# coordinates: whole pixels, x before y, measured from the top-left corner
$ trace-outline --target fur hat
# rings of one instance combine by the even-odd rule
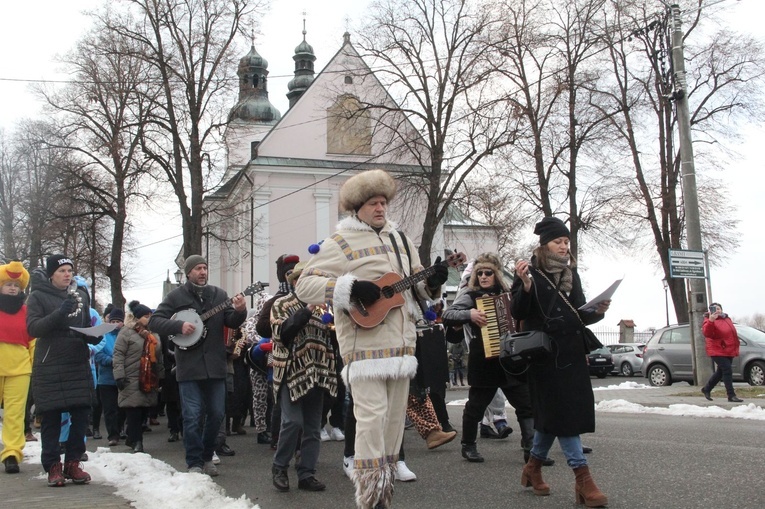
[[[276,260],[277,272],[277,277],[280,283],[287,282],[286,275],[286,271],[293,270],[295,266],[300,260],[298,255],[288,254],[283,254]]]
[[[124,322],[125,318],[125,314],[123,310],[118,308],[114,308],[109,312],[108,317],[108,321],[117,320]]]
[[[25,290],[30,280],[30,274],[24,267],[21,261],[16,260],[4,265],[0,265],[0,286],[12,281],[19,283],[21,290]]]
[[[480,287],[478,280],[477,272],[482,269],[489,269],[494,271],[495,277],[495,282],[498,283],[504,290],[508,289],[503,276],[503,266],[499,257],[493,253],[486,252],[477,256],[473,263],[470,276],[469,287],[472,289],[476,289]]]
[[[289,284],[294,286],[297,280],[301,274],[303,270],[308,263],[304,261],[298,263],[294,266],[293,271],[288,277],[287,275],[287,281]]]
[[[128,305],[131,312],[136,319],[139,319],[148,314],[152,313],[152,310],[147,306],[142,304],[136,300],[132,300]],[[203,261],[199,263],[204,263]]]
[[[58,268],[64,265],[70,265],[73,269],[74,267],[73,261],[69,258],[62,254],[56,254],[48,257],[46,261],[46,271],[48,278],[52,277]]]
[[[207,265],[207,261],[203,256],[199,255],[190,255],[184,262],[184,274],[187,276],[197,265],[202,264]]]
[[[339,201],[341,209],[349,212],[356,211],[369,199],[376,196],[384,196],[389,203],[394,199],[396,192],[396,182],[390,174],[383,170],[377,169],[362,172],[348,179],[342,187],[340,191]]]
[[[570,237],[570,231],[559,218],[547,216],[535,225],[534,234],[541,236],[540,237],[540,245],[544,245],[551,241],[560,237]]]

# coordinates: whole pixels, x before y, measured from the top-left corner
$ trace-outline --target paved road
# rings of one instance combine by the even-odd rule
[[[765,508],[765,493],[762,482],[762,459],[765,455],[765,425],[763,421],[604,413],[597,413],[597,433],[585,437],[585,443],[595,448],[589,459],[594,478],[610,499],[610,508],[688,508],[711,507]],[[459,508],[476,506],[545,508],[574,507],[573,476],[557,446],[551,451],[557,465],[544,469],[546,481],[552,485],[551,497],[536,497],[519,484],[522,458],[517,432],[504,441],[479,440],[479,449],[486,459],[484,464],[471,464],[460,458],[458,441],[429,452],[415,431],[406,431],[407,465],[419,476],[415,483],[397,483],[394,499],[396,507],[408,509]],[[353,486],[341,469],[342,442],[323,443],[317,477],[329,486],[324,493],[307,493],[294,489],[288,493],[277,493],[270,481],[271,452],[267,446],[256,444],[254,434],[229,437],[229,443],[237,452],[236,456],[223,459],[216,482],[233,498],[245,495],[265,509],[291,509],[304,506],[320,509],[352,508]],[[89,507],[126,508],[130,505],[113,494],[114,489],[98,484],[55,490],[46,488],[42,479],[28,473],[18,476],[0,475],[0,508],[54,501],[58,507]],[[623,399],[651,406],[667,406],[673,403],[732,406],[722,399],[709,403],[699,396],[678,397],[677,393],[695,393],[696,389],[683,383],[668,388],[639,390],[596,391],[596,399]],[[168,444],[164,427],[158,427],[144,439],[147,452],[180,470],[185,470],[181,443]],[[459,428],[462,407],[448,406],[451,420]],[[606,381],[593,379],[593,385],[601,386],[625,381],[609,377]],[[451,400],[467,397],[465,390],[448,391]],[[297,484],[294,469],[290,471],[291,483]],[[90,448],[105,444],[91,440]],[[126,452],[128,448],[118,447],[117,452]],[[633,378],[639,384],[645,379]]]

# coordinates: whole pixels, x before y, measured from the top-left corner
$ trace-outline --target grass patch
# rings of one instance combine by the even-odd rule
[[[765,387],[761,386],[747,386],[743,387],[737,386],[735,388],[736,394],[739,398],[744,399],[750,398],[751,399],[765,399]],[[704,398],[704,397],[699,388],[694,387],[692,391],[674,394],[674,396],[681,397],[695,397]],[[727,395],[724,388],[721,384],[711,391],[711,398],[716,398],[727,399]]]

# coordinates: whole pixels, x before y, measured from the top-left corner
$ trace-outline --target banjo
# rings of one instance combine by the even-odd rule
[[[205,339],[207,332],[204,322],[211,317],[230,306],[234,298],[232,297],[212,308],[201,315],[197,313],[194,309],[187,309],[179,311],[172,316],[172,320],[177,320],[191,323],[196,327],[194,331],[188,334],[169,335],[169,339],[181,350],[187,350],[196,347]],[[247,287],[241,294],[247,296],[263,291],[269,285],[267,283],[256,282]]]

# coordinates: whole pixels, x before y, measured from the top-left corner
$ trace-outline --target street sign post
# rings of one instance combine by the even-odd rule
[[[707,277],[706,270],[705,252],[701,251],[676,249],[669,249],[670,278],[704,279]]]

